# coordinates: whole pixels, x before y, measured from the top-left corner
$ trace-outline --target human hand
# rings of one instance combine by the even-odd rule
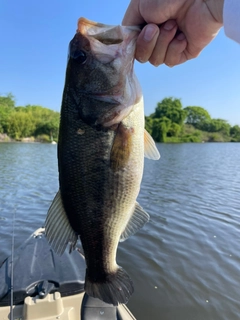
[[[212,41],[223,24],[222,22],[223,0],[131,0],[128,8],[125,14],[122,25],[139,25],[146,24],[139,35],[137,41],[135,56],[138,61],[143,62],[149,62],[155,66],[165,63],[168,67],[180,64],[198,56],[204,47]]]

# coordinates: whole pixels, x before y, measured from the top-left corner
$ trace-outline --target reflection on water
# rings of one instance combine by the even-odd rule
[[[151,216],[150,222],[133,237],[120,244],[117,261],[130,273],[135,285],[135,292],[128,305],[138,320],[154,319],[171,320],[238,320],[240,311],[240,293],[239,289],[240,269],[240,144],[180,144],[174,145],[158,144],[161,155],[160,161],[146,160],[143,181],[138,201]],[[10,254],[13,211],[16,215],[16,247],[37,228],[43,224],[47,210],[58,188],[56,153],[56,146],[39,144],[0,144],[0,234],[1,244],[0,261]]]

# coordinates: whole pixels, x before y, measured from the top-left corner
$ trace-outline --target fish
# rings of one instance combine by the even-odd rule
[[[59,189],[48,211],[45,226],[46,236],[55,253],[62,254],[70,242],[71,250],[75,248],[77,240],[81,241],[86,263],[85,290],[88,295],[115,306],[127,303],[134,290],[133,283],[126,271],[117,264],[116,259],[118,244],[137,232],[149,219],[148,213],[140,206],[136,200],[139,193],[143,172],[144,162],[144,156],[155,160],[159,159],[160,155],[152,138],[144,129],[144,109],[142,92],[133,68],[135,47],[137,38],[140,31],[139,27],[113,26],[95,22],[81,17],[78,21],[78,28],[73,38],[70,42],[64,89],[62,99],[59,133],[58,152]]]

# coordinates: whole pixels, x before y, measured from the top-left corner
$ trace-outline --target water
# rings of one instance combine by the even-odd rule
[[[158,144],[161,155],[160,161],[146,160],[143,181],[138,201],[151,216],[151,221],[133,237],[120,244],[118,252],[118,262],[130,273],[135,285],[135,292],[127,305],[138,320],[240,320],[240,292],[239,288],[240,272],[240,144],[205,144]],[[15,247],[19,246],[34,230],[43,225],[47,210],[58,188],[56,152],[56,145],[34,144],[0,144],[0,237],[1,243],[0,262],[11,253],[12,215],[16,215],[15,232]]]

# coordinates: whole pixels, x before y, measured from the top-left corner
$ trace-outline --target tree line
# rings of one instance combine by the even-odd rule
[[[40,141],[49,142],[47,141],[57,140],[58,136],[59,122],[60,116],[59,112],[54,111],[44,107],[36,105],[16,106],[14,96],[11,94],[4,96],[0,96],[0,133],[4,133],[8,135],[12,139],[20,140],[27,137],[33,137]]]
[[[170,97],[164,99],[158,103],[153,114],[145,117],[145,125],[147,130],[156,142],[204,142],[240,142],[240,127],[237,125],[231,126],[226,120],[217,118],[217,119],[211,117],[207,110],[198,106],[190,106],[183,108],[181,100]]]
[[[240,142],[240,128],[238,125],[232,126],[225,120],[211,118],[210,114],[204,108],[197,106],[190,106],[183,108],[180,99],[169,97],[157,103],[154,113],[145,117],[145,126],[148,131],[156,142],[180,142],[225,141]],[[11,93],[5,96],[0,96],[0,133],[7,134],[10,138],[18,140],[28,137],[33,137],[39,141],[57,141],[58,136],[60,113],[53,110],[36,105],[16,106],[14,97]]]

